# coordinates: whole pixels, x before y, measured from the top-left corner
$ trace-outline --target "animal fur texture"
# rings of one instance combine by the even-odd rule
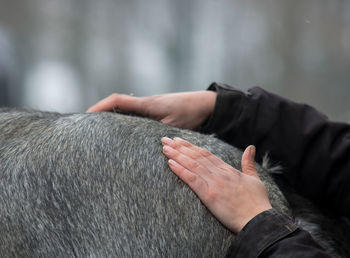
[[[236,168],[240,168],[241,151],[211,136],[171,127],[149,119],[112,113],[76,114],[62,114],[28,110],[0,109],[0,253],[2,257],[224,257],[235,236],[215,219],[190,189],[174,174],[169,170],[166,157],[162,154],[161,136],[181,137],[212,152]],[[272,205],[282,212],[291,214],[296,212],[289,208],[285,198],[271,178],[267,169],[258,166],[259,174],[267,187]],[[332,250],[333,254],[338,255],[338,250]]]

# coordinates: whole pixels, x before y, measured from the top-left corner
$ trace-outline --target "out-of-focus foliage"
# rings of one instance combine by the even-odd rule
[[[0,0],[0,76],[8,87],[8,92],[1,88],[3,103],[62,111],[82,111],[99,99],[113,92],[132,93],[139,96],[173,91],[205,89],[211,81],[222,81],[245,89],[257,85],[297,101],[306,102],[317,107],[335,119],[349,120],[350,100],[350,2],[342,0],[325,1],[313,0],[234,0],[230,1],[208,0],[154,0],[150,1],[132,0],[33,0],[29,1],[13,0]]]

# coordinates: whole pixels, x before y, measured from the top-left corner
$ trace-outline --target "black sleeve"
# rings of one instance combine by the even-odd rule
[[[237,235],[226,257],[244,258],[255,257],[306,257],[310,258],[317,257],[330,257],[313,239],[307,232],[297,227],[290,218],[273,209],[270,209],[255,216]]]
[[[267,151],[273,161],[279,161],[283,168],[282,180],[289,183],[300,194],[314,201],[322,208],[326,208],[339,215],[350,216],[350,125],[329,121],[326,116],[320,113],[310,106],[296,103],[273,94],[257,87],[251,89],[246,93],[226,85],[213,83],[208,89],[218,93],[214,111],[206,123],[202,126],[201,131],[205,133],[214,133],[223,140],[242,149],[251,144],[257,146],[257,155],[258,161]]]

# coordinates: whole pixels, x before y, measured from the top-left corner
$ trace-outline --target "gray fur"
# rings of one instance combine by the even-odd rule
[[[179,136],[214,153],[235,167],[240,168],[241,152],[213,137],[171,127],[149,119],[110,113],[60,115],[62,114],[26,110],[0,109],[0,252],[2,257],[212,257],[224,257],[235,235],[226,229],[213,217],[189,188],[169,170],[166,159],[162,153],[161,137],[165,136],[172,137]],[[285,213],[291,212],[283,195],[270,178],[267,171],[259,166],[259,172],[268,189],[272,205]]]

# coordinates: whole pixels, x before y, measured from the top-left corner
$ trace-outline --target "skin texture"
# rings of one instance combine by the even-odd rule
[[[211,153],[188,142],[180,138],[176,138],[172,139],[166,137],[162,138],[163,148],[163,152],[169,159],[169,163],[170,169],[190,187],[213,214],[220,221],[228,228],[235,233],[239,232],[246,224],[250,220],[258,214],[271,208],[266,189],[264,185],[259,178],[254,164],[255,150],[254,146],[247,147],[242,157],[242,173]]]
[[[216,93],[209,91],[199,91],[197,92],[189,92],[175,93],[145,97],[136,97],[120,94],[113,94],[94,105],[87,110],[88,113],[93,112],[109,111],[114,110],[119,110],[123,112],[127,112],[136,113],[159,121],[166,124],[177,127],[187,129],[194,129],[201,125],[208,117],[212,112],[214,108],[216,100]]]

